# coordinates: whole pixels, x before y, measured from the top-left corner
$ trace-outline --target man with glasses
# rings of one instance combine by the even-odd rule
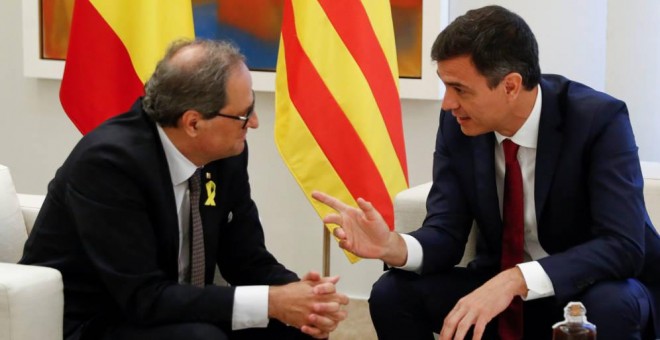
[[[258,127],[258,118],[254,110],[255,100],[250,74],[240,53],[229,44],[214,40],[180,41],[172,45],[145,86],[145,97],[137,100],[129,112],[110,119],[82,138],[51,182],[45,202],[26,246],[22,263],[53,267],[62,273],[65,293],[64,322],[65,339],[252,339],[269,337],[273,339],[325,338],[347,314],[340,308],[348,302],[347,296],[336,292],[337,277],[324,278],[312,271],[301,279],[278,262],[265,248],[263,232],[255,204],[251,199],[247,170],[247,130]],[[213,278],[216,265],[230,286],[214,286]]]

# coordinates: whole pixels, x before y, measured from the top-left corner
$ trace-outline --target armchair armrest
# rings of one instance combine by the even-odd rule
[[[46,196],[42,195],[17,194],[19,203],[24,219],[28,235],[30,233],[34,225],[35,220],[42,205]]]
[[[408,233],[420,228],[427,214],[426,205],[426,200],[433,182],[427,182],[402,191],[396,195],[394,200],[395,230],[400,233]],[[474,258],[476,251],[476,244],[479,233],[475,223],[472,227],[462,260],[460,261],[459,266],[465,266]]]
[[[395,196],[394,203],[394,227],[397,232],[402,233],[409,233],[419,228],[422,224],[425,218],[427,212],[426,207],[426,200],[432,184],[432,182],[428,182],[423,184],[415,186],[400,192]]]
[[[0,339],[22,340],[35,339],[62,339],[63,329],[63,287],[61,275],[57,270],[51,268],[4,263],[0,263]]]

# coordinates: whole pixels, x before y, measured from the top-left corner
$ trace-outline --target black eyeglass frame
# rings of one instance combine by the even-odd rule
[[[250,118],[254,111],[255,100],[254,91],[252,91],[253,99],[251,106],[248,109],[246,114],[242,116],[229,115],[218,112],[214,115],[231,119],[243,121],[243,123],[242,128],[246,128],[248,122]]]
[[[236,120],[243,121],[242,129],[243,128],[245,128],[254,110],[250,110],[246,115],[242,116],[229,115],[220,113],[219,112],[214,115],[216,115],[221,117],[228,118]]]

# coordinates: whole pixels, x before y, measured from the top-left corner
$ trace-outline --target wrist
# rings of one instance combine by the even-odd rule
[[[383,254],[381,258],[385,263],[391,266],[400,267],[406,264],[407,258],[407,247],[405,242],[399,233],[392,231],[390,231],[386,245],[384,248]]]
[[[508,270],[510,277],[512,288],[514,295],[519,296],[524,299],[527,295],[528,289],[525,279],[519,267],[515,266]]]
[[[281,288],[277,286],[269,286],[268,289],[268,304],[267,308],[268,312],[267,311],[268,318],[277,319],[279,320],[278,315],[279,317],[279,312],[277,308],[279,305],[278,301],[278,297],[279,291]]]

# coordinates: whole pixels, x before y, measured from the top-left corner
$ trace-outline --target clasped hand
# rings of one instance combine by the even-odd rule
[[[327,338],[330,332],[334,330],[340,322],[346,318],[347,312],[341,307],[348,304],[348,297],[336,291],[336,284],[339,280],[339,276],[329,277],[322,277],[316,272],[310,272],[300,281],[281,286],[271,286],[269,290],[269,316],[291,326],[298,328],[304,333],[319,339]]]

